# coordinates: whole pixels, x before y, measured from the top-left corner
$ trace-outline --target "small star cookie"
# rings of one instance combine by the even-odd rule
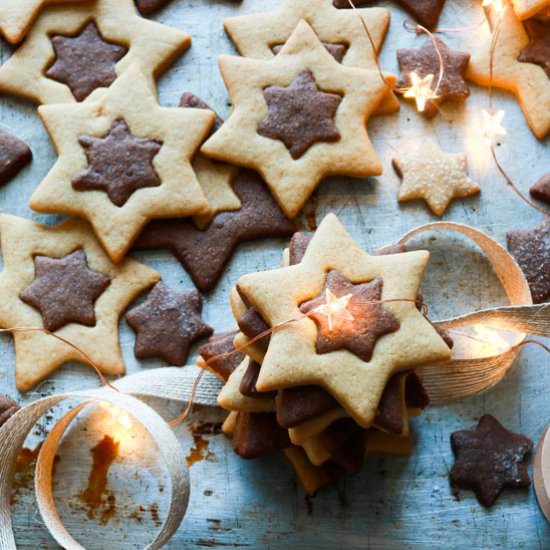
[[[161,9],[163,7],[167,5],[171,0],[135,0],[136,5],[141,14],[145,16],[150,15]]]
[[[388,88],[377,72],[342,66],[328,53],[306,21],[301,21],[279,54],[268,61],[238,57],[221,56],[220,68],[235,107],[229,119],[203,146],[201,151],[210,157],[254,169],[260,172],[280,206],[290,218],[295,218],[322,178],[331,175],[344,175],[362,177],[381,174],[382,167],[366,132],[366,121],[388,93]],[[305,107],[314,117],[307,120],[300,114]],[[300,124],[292,124],[295,114]],[[334,126],[340,137],[336,137]]]
[[[439,106],[447,100],[464,101],[469,95],[469,89],[464,79],[464,74],[470,58],[470,54],[450,49],[441,39],[435,38],[443,61],[443,76],[438,86],[440,70],[440,59],[431,39],[428,39],[420,49],[398,49],[397,54],[399,66],[402,74],[397,83],[397,89],[405,89],[411,86],[411,74],[416,73],[419,77],[424,78],[433,75],[431,88],[435,92],[437,86],[437,98],[428,100],[425,107],[423,114],[430,118],[437,114]]]
[[[375,418],[378,405],[386,384],[394,373],[432,362],[443,361],[450,359],[450,350],[433,327],[416,308],[415,301],[429,254],[426,250],[382,256],[370,256],[358,247],[333,214],[323,220],[312,239],[300,264],[275,270],[246,275],[238,281],[238,289],[249,305],[254,307],[271,327],[302,315],[298,307],[319,295],[325,286],[328,272],[334,269],[355,285],[371,282],[378,277],[383,281],[382,301],[384,310],[393,315],[400,323],[399,329],[378,338],[370,361],[366,362],[356,354],[346,349],[320,354],[314,348],[319,333],[316,323],[307,316],[273,332],[256,386],[259,391],[264,392],[295,386],[319,385],[329,391],[355,420],[363,427],[369,427]]]
[[[511,0],[516,14],[519,18],[523,20],[528,19],[536,15],[546,9],[550,8],[550,0]]]
[[[539,179],[529,190],[531,195],[535,198],[548,204],[550,204],[550,172]]]
[[[24,38],[31,27],[34,20],[43,6],[48,4],[68,2],[74,0],[2,0],[0,7],[0,36],[3,36],[10,44],[17,44]]]
[[[39,113],[57,148],[59,159],[31,197],[30,207],[39,212],[71,214],[88,219],[111,258],[116,262],[122,259],[141,230],[150,219],[193,215],[207,211],[208,204],[189,162],[213,125],[215,116],[211,111],[190,109],[160,107],[139,67],[134,65],[119,78],[108,91],[96,100],[80,103],[40,106]]]
[[[503,14],[495,47],[492,82],[495,87],[504,89],[509,91],[517,97],[528,124],[536,137],[543,140],[550,131],[550,79],[542,66],[531,62],[524,62],[519,59],[530,43],[529,36],[522,23],[515,14],[512,8],[509,4]],[[491,36],[488,36],[485,46],[480,48],[472,57],[466,73],[467,78],[479,85],[488,87],[491,83],[490,58],[491,45]],[[491,12],[489,17],[494,29],[497,22],[497,15]]]
[[[479,502],[484,506],[489,507],[493,505],[500,494],[506,488],[514,489],[527,488],[531,484],[525,462],[526,458],[531,452],[533,445],[532,441],[523,435],[514,433],[506,429],[492,415],[485,415],[480,420],[477,427],[473,430],[467,430],[456,432],[451,435],[451,443],[455,458],[455,463],[449,474],[451,483],[459,487],[473,490]]]
[[[93,2],[82,2],[69,8],[62,5],[51,6],[44,10],[30,31],[25,41],[0,68],[0,92],[22,97],[39,104],[60,103],[69,103],[95,97],[133,64],[138,63],[148,80],[150,87],[154,87],[154,80],[182,53],[190,46],[191,41],[188,35],[170,27],[140,17],[132,0],[97,0]],[[13,0],[20,3],[28,0]]]
[[[86,224],[73,219],[54,227],[40,225],[28,220],[8,215],[0,215],[0,230],[4,269],[0,274],[0,326],[4,328],[17,327],[41,327],[48,328],[84,351],[105,374],[114,375],[123,374],[125,369],[119,346],[118,329],[119,318],[128,305],[144,290],[158,281],[159,275],[153,270],[133,260],[126,260],[116,266],[110,261]],[[78,351],[48,334],[37,332],[19,332],[14,334],[16,353],[16,380],[19,391],[27,391],[63,364],[72,361],[86,361]]]
[[[413,152],[405,152],[398,158],[393,160],[394,167],[399,176],[403,179],[398,196],[400,202],[420,199],[424,199],[434,214],[442,216],[453,199],[471,196],[480,193],[480,187],[467,176],[466,170],[467,166],[466,155],[462,154],[450,154],[443,151],[431,140],[426,140]]]
[[[7,184],[10,181],[32,160],[32,153],[28,146],[21,140],[0,128],[0,186]]]
[[[128,312],[126,319],[131,328],[136,332],[135,354],[138,359],[156,358],[161,357],[171,365],[184,366],[188,357],[191,344],[199,339],[211,336],[213,329],[201,319],[202,301],[200,294],[195,290],[178,292],[169,288],[160,281],[151,291],[145,301]]]

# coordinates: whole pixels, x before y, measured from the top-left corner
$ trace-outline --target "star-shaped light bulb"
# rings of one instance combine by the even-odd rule
[[[505,0],[483,0],[482,7],[492,9],[498,16],[502,16],[506,8],[506,4]]]
[[[318,313],[327,317],[329,331],[332,331],[335,319],[353,321],[354,317],[348,309],[348,305],[353,295],[349,294],[343,296],[339,298],[328,288],[325,291],[325,297],[326,303],[312,310],[312,313]]]
[[[427,102],[438,98],[437,94],[432,90],[432,86],[434,75],[429,73],[426,77],[421,77],[414,71],[410,73],[411,86],[404,90],[404,97],[409,98],[415,98],[417,109],[420,112],[424,112]]]
[[[499,110],[495,113],[484,110],[482,112],[483,119],[482,130],[482,134],[485,140],[492,146],[497,140],[497,138],[507,135],[507,131],[502,125],[505,115],[505,110]]]

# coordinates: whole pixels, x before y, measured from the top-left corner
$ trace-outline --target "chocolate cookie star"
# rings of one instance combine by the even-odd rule
[[[531,20],[524,23],[524,27],[529,37],[529,43],[527,47],[522,50],[518,59],[520,62],[531,63],[539,65],[544,69],[550,80],[550,21],[541,21]]]
[[[207,292],[213,289],[221,276],[226,265],[240,242],[265,238],[286,237],[295,232],[295,226],[284,215],[257,174],[243,169],[234,181],[234,190],[242,202],[242,208],[234,212],[224,212],[217,215],[206,229],[201,232],[189,219],[155,220],[146,228],[135,244],[137,249],[170,248],[201,291]]]
[[[35,266],[35,278],[32,284],[21,292],[20,297],[23,301],[39,310],[42,316],[46,328],[53,333],[71,322],[87,326],[94,326],[96,322],[94,304],[110,284],[111,280],[108,275],[89,269],[86,255],[83,250],[78,250],[60,259],[43,256],[36,256],[34,260]]]
[[[306,70],[301,72],[291,84],[286,88],[275,86],[268,87],[264,91],[264,95],[268,108],[267,115],[258,127],[258,133],[263,136],[282,141],[290,152],[294,159],[298,159],[315,143],[338,141],[341,137],[335,122],[336,112],[342,101],[342,97],[336,94],[323,92],[319,88],[311,71]]]
[[[6,396],[0,394],[0,428],[20,409],[19,405],[15,402]]]
[[[529,284],[534,303],[542,303],[550,300],[550,220],[547,219],[531,229],[511,231],[507,233],[507,244],[509,250],[516,260],[523,271]]]
[[[53,35],[51,39],[56,57],[55,61],[46,72],[46,76],[67,85],[71,90],[77,101],[84,101],[97,87],[109,87],[117,77],[115,69],[116,63],[122,59],[129,50],[125,47],[105,41],[99,31],[95,22],[91,22],[76,36]]]
[[[455,463],[450,473],[450,481],[461,488],[472,489],[483,506],[489,507],[493,505],[501,492],[506,488],[514,489],[525,488],[530,485],[530,479],[524,461],[531,451],[533,445],[531,440],[522,435],[511,432],[503,427],[495,418],[489,415],[485,415],[480,420],[476,430],[454,432],[451,436],[451,443],[455,458]]]
[[[236,352],[233,342],[234,338],[238,331],[234,331],[225,333],[216,334],[209,339],[207,343],[200,347],[198,351],[200,357],[197,363],[200,367],[214,372],[222,381],[227,382],[230,376],[243,361],[245,357],[244,353]]]
[[[124,120],[120,119],[114,122],[106,136],[102,138],[86,135],[80,136],[79,141],[85,151],[90,168],[72,178],[73,188],[79,191],[101,190],[106,192],[113,204],[120,207],[124,205],[135,191],[143,188],[161,186],[161,181],[153,166],[153,160],[161,150],[162,144],[155,140],[137,138],[133,136]]]
[[[135,0],[136,5],[141,14],[145,16],[150,15],[154,13],[159,10],[170,2],[170,0]]]
[[[464,75],[470,58],[469,54],[449,49],[441,39],[435,37],[443,62],[443,77],[438,87],[440,68],[440,62],[438,54],[431,39],[428,39],[420,49],[398,49],[397,56],[399,66],[402,74],[397,84],[398,89],[405,89],[411,86],[411,73],[415,73],[422,78],[433,75],[432,90],[437,90],[437,99],[428,100],[423,113],[430,118],[437,114],[439,106],[447,100],[464,101],[469,95],[469,89],[464,79]]]
[[[445,0],[396,0],[397,3],[407,11],[424,26],[432,30],[436,27],[445,2]],[[351,9],[352,6],[348,0],[332,0],[335,7],[342,9]],[[365,6],[374,3],[374,0],[354,0],[353,4],[357,7]]]
[[[372,302],[378,302],[382,299],[383,279],[378,277],[367,283],[353,284],[345,277],[336,271],[330,271],[327,276],[324,288],[320,296],[314,299],[301,304],[300,311],[307,314],[316,323],[318,330],[316,345],[317,353],[324,354],[343,349],[347,349],[367,363],[371,360],[374,348],[379,338],[385,335],[399,330],[400,324],[393,314],[385,310],[382,304]],[[326,307],[329,291],[338,300],[348,298],[346,305],[348,316],[337,314],[332,321],[330,315],[321,312],[321,308]]]
[[[20,170],[30,162],[32,158],[32,152],[26,144],[14,136],[0,129],[0,186],[6,184],[18,174]]]
[[[550,172],[537,181],[530,189],[530,194],[535,198],[546,203],[550,204]]]
[[[196,290],[177,292],[167,287],[164,283],[160,282],[152,290],[144,303],[131,310],[126,316],[129,325],[136,333],[135,354],[137,358],[141,359],[161,357],[172,365],[183,366],[186,362],[191,344],[199,339],[210,336],[214,332],[212,328],[204,323],[201,317],[202,301],[200,295]]]

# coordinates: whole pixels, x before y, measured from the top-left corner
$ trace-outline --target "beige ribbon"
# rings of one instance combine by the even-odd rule
[[[450,222],[437,222],[421,226],[410,231],[399,241],[404,243],[412,238],[429,231],[449,231],[465,236],[479,246],[488,258],[507,295],[508,299],[513,307],[494,308],[435,323],[440,327],[451,331],[456,345],[451,361],[423,367],[420,372],[433,404],[442,404],[463,399],[480,393],[494,386],[504,377],[512,365],[520,350],[519,344],[525,340],[527,333],[545,336],[550,336],[550,307],[546,305],[533,306],[530,289],[523,273],[511,255],[499,244],[484,233],[469,226]],[[492,352],[490,339],[498,339],[503,345],[503,349]],[[480,330],[484,330],[477,340],[481,342],[489,340],[489,345],[476,345],[476,335]]]
[[[102,402],[107,402],[134,417],[148,432],[157,446],[169,476],[171,493],[169,510],[166,518],[155,538],[147,548],[151,550],[161,548],[173,535],[179,527],[187,509],[190,484],[184,453],[173,431],[162,417],[149,406],[129,394],[182,401],[190,395],[197,370],[194,366],[183,369],[171,368],[144,371],[138,374],[121,379],[114,384],[121,392],[105,388],[61,394],[41,399],[22,409],[9,420],[0,431],[0,550],[15,550],[16,546],[11,524],[10,496],[16,461],[26,438],[38,420],[52,407],[66,400],[83,401],[69,411],[54,427],[44,442],[37,460],[35,476],[35,492],[40,513],[47,528],[59,545],[68,550],[81,550],[85,548],[72,538],[65,528],[57,512],[52,490],[52,475],[55,456],[62,437],[74,419],[85,407]],[[216,407],[220,384],[214,376],[206,375],[196,395],[196,403]]]

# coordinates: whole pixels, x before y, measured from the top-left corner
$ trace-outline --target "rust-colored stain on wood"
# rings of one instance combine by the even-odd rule
[[[33,477],[33,467],[36,461],[43,443],[39,443],[35,449],[22,448],[17,458],[15,468],[15,474],[12,486],[12,492],[10,501],[12,505],[16,502],[18,497],[22,490],[29,489],[32,487]]]
[[[190,449],[189,453],[186,457],[187,466],[191,467],[198,462],[205,460],[211,460],[214,455],[208,449],[209,445],[209,441],[205,439],[200,435],[193,435],[194,446]]]
[[[119,443],[115,441],[112,437],[106,435],[91,451],[93,458],[93,464],[90,473],[87,487],[80,495],[80,500],[88,507],[87,518],[94,519],[100,506],[104,506],[100,519],[102,524],[106,524],[116,514],[116,499],[114,495],[110,494],[107,495],[108,473],[111,466],[119,454]]]

